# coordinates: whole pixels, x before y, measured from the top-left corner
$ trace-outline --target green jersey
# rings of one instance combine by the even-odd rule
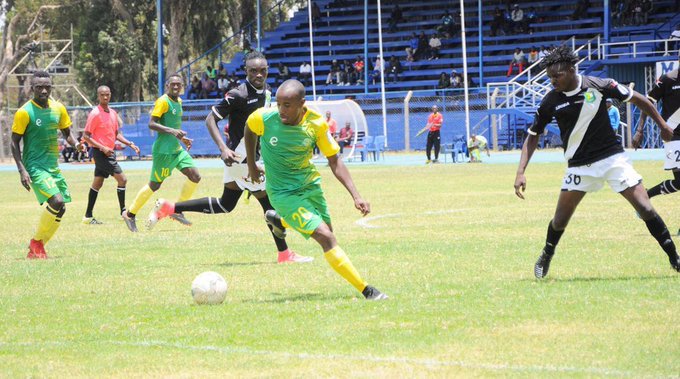
[[[23,148],[22,159],[25,167],[29,170],[33,168],[49,171],[58,170],[58,161],[59,151],[57,129],[66,129],[72,124],[64,106],[58,102],[48,100],[48,105],[45,109],[32,100],[23,105],[15,114],[12,128],[12,132],[23,136]]]
[[[267,192],[271,195],[278,193],[289,193],[306,189],[311,185],[320,183],[320,174],[311,160],[315,144],[326,157],[337,154],[340,149],[337,143],[330,134],[324,118],[318,113],[308,109],[298,125],[287,125],[283,123],[276,108],[260,108],[249,116],[247,123],[248,128],[260,137],[261,155],[265,165],[266,185]]]
[[[159,123],[164,126],[174,129],[181,129],[182,113],[183,115],[181,100],[179,97],[176,102],[169,98],[168,94],[165,94],[157,99],[152,110],[151,116],[159,118]],[[182,150],[179,140],[173,135],[165,133],[158,133],[153,145],[152,150],[152,155],[161,154],[176,154]]]

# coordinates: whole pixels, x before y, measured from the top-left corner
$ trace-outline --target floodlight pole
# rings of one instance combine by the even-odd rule
[[[464,86],[465,112],[466,142],[470,137],[470,126],[469,103],[469,96],[467,64],[466,38],[465,27],[465,15],[464,0],[460,0],[461,35],[462,46]]]
[[[261,4],[261,0],[257,0],[257,5],[256,9],[257,13],[257,51],[261,51]]]
[[[385,83],[384,77],[385,59],[383,52],[382,29],[381,4],[381,0],[377,0],[378,22],[379,51],[379,55],[381,62],[380,74],[381,88],[382,116],[383,125],[384,147],[387,147],[387,127],[386,123],[387,119],[386,110]],[[366,64],[365,67],[369,67]]]
[[[159,96],[162,96],[164,92],[164,72],[165,68],[164,65],[163,42],[163,31],[162,8],[162,0],[156,0],[157,14],[157,46],[158,51],[157,56],[158,64],[157,62],[158,70],[158,92]]]
[[[309,30],[310,52],[311,75],[312,87],[312,96],[313,94],[312,100],[316,100],[315,72],[314,51],[313,34],[312,27],[312,13],[311,0],[307,0],[308,8],[308,18]]]

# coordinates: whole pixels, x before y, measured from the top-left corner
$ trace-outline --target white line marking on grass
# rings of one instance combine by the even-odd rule
[[[639,377],[644,375],[639,373],[609,368],[556,366],[548,365],[543,366],[535,365],[527,365],[471,363],[460,361],[451,361],[432,359],[425,359],[398,357],[356,356],[358,355],[294,353],[264,350],[253,350],[248,348],[228,346],[199,346],[163,341],[149,341],[133,342],[108,340],[110,341],[54,341],[32,342],[0,342],[0,350],[7,347],[11,348],[22,347],[65,347],[95,343],[132,347],[153,347],[197,351],[210,351],[225,354],[238,354],[294,358],[302,360],[337,360],[337,359],[378,363],[400,363],[430,367],[458,367],[462,368],[501,371],[534,372],[547,372],[589,374],[611,376]],[[651,373],[645,373],[645,377]],[[654,376],[665,376],[656,374]]]
[[[399,217],[403,215],[403,213],[396,213],[392,214],[389,214],[372,216],[361,218],[354,223],[364,228],[372,229],[375,228],[380,228],[383,226],[372,225],[371,222],[377,220],[387,218],[394,218]],[[436,215],[465,212],[465,209],[452,209],[450,210],[446,210],[430,211],[422,212],[422,214],[427,215]]]

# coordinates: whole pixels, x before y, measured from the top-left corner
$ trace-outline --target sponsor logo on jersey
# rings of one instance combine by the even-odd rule
[[[569,101],[564,103],[559,105],[555,107],[555,111],[557,111],[561,109],[570,105]]]
[[[306,138],[302,141],[302,145],[306,147],[307,147],[311,146],[312,142],[312,140],[308,138]]]
[[[256,102],[260,99],[255,98],[253,99],[251,99],[247,101],[247,104],[251,104]]]
[[[278,138],[276,136],[272,136],[274,137],[271,137],[269,141],[270,145],[275,146],[276,146],[278,142]]]
[[[36,123],[37,126],[41,126],[42,124],[42,119],[38,119],[37,118]]]
[[[672,90],[675,90],[680,89],[680,85],[676,85],[672,87]]]

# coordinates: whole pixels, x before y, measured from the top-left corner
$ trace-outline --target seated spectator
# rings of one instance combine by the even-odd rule
[[[207,64],[205,72],[208,77],[209,78],[215,80],[217,75],[217,70],[212,68],[212,66]]]
[[[585,16],[590,6],[590,0],[578,0],[575,10],[571,17],[572,20],[577,20]]]
[[[378,56],[375,61],[373,71],[371,76],[372,78],[373,84],[376,84],[376,81],[379,81],[384,69],[383,61],[380,56]]]
[[[537,62],[539,58],[539,53],[538,48],[534,46],[535,47],[532,47],[529,53],[527,61],[528,66],[530,66]]]
[[[398,23],[402,21],[403,19],[403,15],[401,10],[398,4],[395,4],[391,12],[389,22],[389,32],[392,33],[396,32]]]
[[[409,62],[413,62],[417,59],[415,54],[417,50],[418,46],[418,42],[419,40],[415,32],[413,32],[410,39],[408,43],[409,45],[406,49],[407,56],[406,60]]]
[[[642,13],[641,18],[642,16],[642,25],[647,25],[648,23],[649,16],[653,11],[653,4],[651,0],[642,0],[641,9]]]
[[[346,86],[348,86],[351,84],[355,84],[357,79],[356,74],[356,72],[353,65],[351,64],[349,60],[344,60],[342,67],[343,68],[343,72],[342,79]]]
[[[218,94],[222,98],[226,93],[228,91],[229,83],[228,79],[225,76],[220,74],[218,78],[217,84]]]
[[[524,70],[525,60],[525,55],[521,49],[516,47],[511,61],[509,67],[507,74],[508,78],[512,73],[513,69],[516,65],[519,69],[519,73],[521,74]]]
[[[341,66],[338,62],[338,61],[334,59],[331,64],[327,78],[326,83],[327,85],[332,84],[332,80],[334,76],[336,79],[336,84],[340,85],[344,85],[344,84],[341,77],[341,70],[342,72]]]
[[[454,35],[455,31],[455,21],[454,17],[450,14],[448,10],[446,10],[441,20],[441,24],[436,28],[437,32],[445,36],[445,38],[450,38]]]
[[[441,72],[436,88],[439,89],[447,89],[451,88],[451,80],[449,76],[446,72]],[[437,91],[437,96],[441,96],[445,95],[445,91]]]
[[[547,46],[542,46],[540,51],[539,52],[539,60],[540,60],[544,58],[549,54],[552,49],[553,48],[545,47]]]
[[[519,4],[514,4],[513,9],[511,12],[512,28],[514,33],[524,32],[523,28],[525,23],[523,10],[519,6]]]
[[[75,151],[75,150],[70,144],[66,143],[64,139],[61,136],[59,139],[59,144],[61,152],[61,154],[63,158],[65,163],[67,163],[73,158]]]
[[[453,88],[460,88],[464,87],[464,79],[463,75],[456,70],[454,69],[452,72],[450,79],[452,89]]]
[[[402,72],[402,68],[401,64],[399,60],[396,56],[392,55],[389,62],[389,66],[387,70],[388,72],[388,77],[392,77],[393,81],[393,83],[395,83],[399,80],[399,76]]]
[[[288,66],[283,63],[284,62],[279,62],[278,66],[277,67],[278,71],[277,75],[275,79],[275,87],[278,87],[282,82],[291,78],[290,72]]]
[[[437,35],[437,34],[433,33],[429,41],[430,53],[430,54],[429,60],[435,59],[439,59],[441,46],[442,45],[441,41]]]
[[[680,49],[680,24],[677,24],[674,31],[673,31],[669,37],[670,42],[669,43],[668,49],[673,50],[675,50]]]
[[[504,34],[505,28],[505,18],[503,13],[500,8],[496,7],[493,13],[493,18],[490,25],[491,29],[490,36],[494,37],[498,35],[500,30]]]
[[[424,32],[422,30],[418,37],[418,41],[417,48],[414,53],[415,57],[416,60],[423,59],[427,57],[429,50],[429,42]]]
[[[212,92],[216,90],[216,84],[211,78],[210,79],[206,73],[203,73],[203,76],[201,82],[201,92],[199,98],[202,99],[206,99],[210,97]]]
[[[490,154],[488,146],[488,142],[485,137],[479,135],[471,134],[471,136],[467,143],[469,153],[470,161],[468,162],[477,163],[481,163],[481,155],[480,150],[485,148],[487,156],[490,156]]]
[[[194,75],[190,84],[190,88],[187,92],[189,100],[190,99],[195,99],[199,97],[201,92],[202,87],[201,80],[195,75]]]
[[[340,147],[340,153],[342,154],[344,150],[344,147],[351,145],[353,140],[354,135],[354,131],[352,130],[350,121],[346,121],[344,128],[340,130],[338,137],[336,139]]]
[[[353,65],[355,73],[356,80],[356,84],[358,85],[363,84],[364,80],[363,81],[364,75],[364,67],[365,65],[362,57],[358,55]]]
[[[538,18],[535,7],[531,6],[527,12],[524,17],[525,18],[525,22],[523,27],[523,31],[530,33],[528,34],[533,34],[533,28],[530,24],[537,22]]]
[[[304,86],[309,86],[309,85],[311,81],[311,74],[312,70],[311,65],[307,62],[305,61],[300,65],[299,70],[298,80],[303,83]]]
[[[224,76],[226,79],[228,76],[228,71],[225,64],[220,64],[220,68],[218,74]]]
[[[236,77],[235,72],[232,72],[227,79],[228,83],[227,90],[228,91],[234,88],[238,87],[239,83],[240,85],[240,80]]]

